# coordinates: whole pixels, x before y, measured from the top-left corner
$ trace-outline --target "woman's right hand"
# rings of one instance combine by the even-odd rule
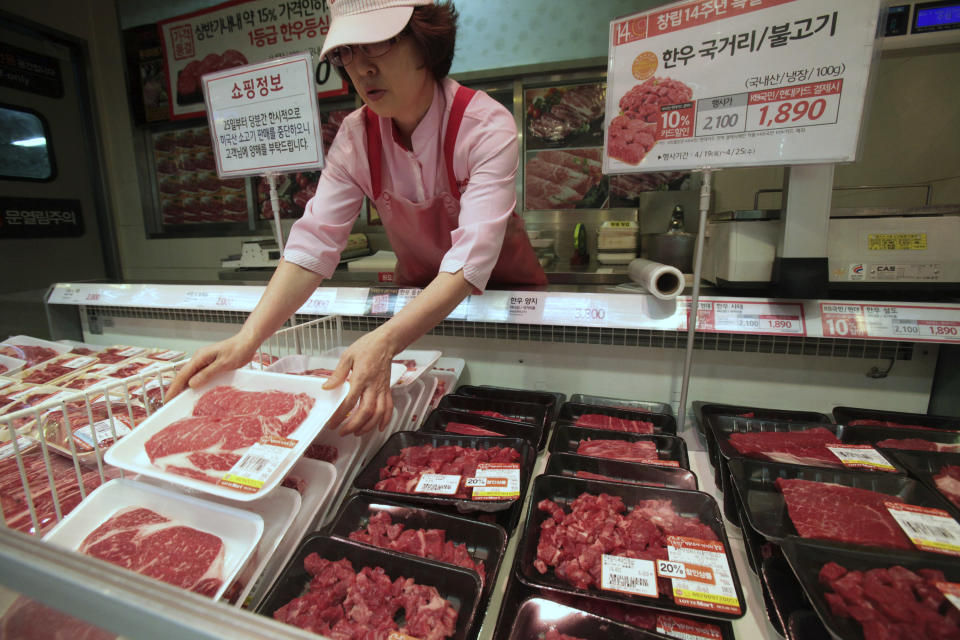
[[[250,339],[241,332],[232,337],[217,343],[199,349],[187,365],[182,368],[172,382],[167,395],[167,400],[172,399],[187,387],[198,388],[204,385],[213,377],[220,373],[237,369],[247,364],[253,359],[259,345],[257,341]]]

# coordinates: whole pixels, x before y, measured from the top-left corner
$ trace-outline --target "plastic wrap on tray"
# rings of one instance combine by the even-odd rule
[[[557,425],[548,450],[559,453],[565,452],[609,459],[617,459],[599,456],[585,448],[587,441],[605,441],[652,445],[647,448],[656,448],[656,457],[642,460],[630,460],[636,464],[646,464],[655,466],[674,467],[689,469],[689,461],[685,442],[677,436],[663,435],[645,435],[577,427],[561,423]]]
[[[844,443],[861,444],[869,444],[879,449],[883,449],[888,451],[960,453],[960,432],[928,429],[902,429],[890,427],[866,426],[843,426],[843,439]]]
[[[40,363],[71,351],[71,346],[56,342],[52,342],[24,335],[10,336],[0,344],[0,354],[26,362],[25,368],[30,368]]]
[[[544,590],[628,604],[646,606],[721,619],[737,619],[745,614],[746,604],[718,506],[712,497],[702,492],[626,485],[618,483],[553,476],[539,476],[534,482],[521,540],[517,549],[517,576],[527,585]],[[541,561],[540,551],[551,553],[541,545],[542,523],[553,517],[551,508],[541,501],[550,500],[569,515],[571,504],[585,494],[609,496],[613,501],[622,500],[627,514],[637,508],[652,509],[658,513],[656,519],[630,518],[631,522],[647,522],[651,528],[640,540],[655,541],[652,531],[665,527],[687,533],[686,537],[667,531],[661,541],[682,546],[689,544],[704,550],[697,561],[710,563],[716,584],[722,595],[702,598],[684,590],[690,588],[685,581],[671,583],[671,578],[642,577],[655,565],[639,567],[640,560],[628,562],[634,567],[617,569],[624,560],[611,560],[610,576],[603,570],[606,587],[590,586],[583,589],[557,575],[555,568],[548,564],[543,572],[535,566]],[[603,550],[615,539],[598,538],[589,546],[600,545],[591,553],[603,567]],[[685,552],[670,550],[669,560],[677,562]],[[653,588],[654,594],[642,595],[637,591]],[[649,551],[638,550],[633,553],[660,553],[651,546]]]
[[[479,386],[473,385],[462,385],[455,390],[457,395],[469,396],[481,398],[521,402],[527,402],[544,405],[548,410],[548,417],[550,421],[554,420],[561,406],[565,400],[565,395],[561,393],[518,389],[486,385]]]
[[[82,400],[66,403],[66,407],[56,407],[47,411],[41,416],[40,428],[51,449],[70,458],[75,452],[80,462],[86,464],[96,464],[95,450],[104,451],[125,435],[129,433],[147,418],[147,409],[135,399],[127,402],[117,397],[105,397],[101,395],[86,402]]]
[[[642,433],[664,435],[676,435],[676,421],[672,414],[652,413],[618,408],[568,402],[562,406],[557,421],[577,426],[632,433]]]
[[[542,440],[543,429],[536,425],[514,421],[502,420],[482,415],[467,412],[444,409],[436,409],[428,417],[421,428],[423,432],[448,433],[463,435],[475,435],[517,437],[525,439],[535,448]]]
[[[915,429],[919,431],[923,429],[939,429],[960,431],[960,418],[874,409],[841,406],[833,408],[833,415],[836,422],[851,426],[874,426]]]
[[[23,383],[32,384],[50,384],[55,386],[59,380],[71,377],[97,363],[95,356],[80,356],[73,354],[65,354],[45,361],[33,367],[24,370],[19,377]]]
[[[919,480],[927,487],[949,502],[950,506],[956,515],[960,516],[960,453],[950,453],[896,451],[892,453],[896,459],[911,475]]]
[[[550,417],[547,407],[541,404],[489,398],[481,398],[456,394],[451,394],[444,397],[438,405],[438,408],[459,411],[470,412],[500,419],[516,421],[544,427],[549,425]]]
[[[671,405],[667,403],[653,401],[624,399],[593,395],[581,394],[573,394],[569,401],[573,403],[604,407],[617,408],[650,413],[658,413],[670,415],[674,415]]]
[[[561,452],[554,452],[550,454],[545,474],[578,477],[643,485],[692,490],[698,490],[696,475],[688,469],[660,467],[610,459],[596,458]]]
[[[699,431],[706,435],[706,428],[705,424],[711,416],[729,415],[770,420],[793,422],[813,422],[829,424],[834,422],[831,418],[825,414],[811,411],[771,408],[717,403],[701,401],[692,402],[694,411],[698,417],[697,423]]]
[[[620,624],[593,614],[545,599],[532,598],[526,600],[521,604],[509,636],[509,640],[527,640],[533,638],[543,638],[547,640],[572,639],[583,640],[606,640],[613,638],[628,640],[642,640],[655,639],[655,635]]]
[[[313,553],[326,560],[332,561],[349,560],[355,572],[360,572],[363,567],[382,568],[392,581],[402,576],[415,581],[417,585],[435,587],[442,597],[455,608],[457,616],[454,626],[453,640],[465,640],[471,636],[481,589],[480,580],[476,573],[448,565],[387,551],[348,541],[313,533],[304,539],[256,611],[262,615],[272,617],[276,611],[294,599],[302,595],[311,578],[304,566],[304,560]]]
[[[456,545],[464,545],[473,563],[483,565],[483,575],[484,595],[488,595],[496,581],[497,573],[506,549],[507,537],[502,527],[419,507],[386,500],[366,492],[359,492],[346,501],[325,532],[329,535],[344,539],[352,539],[351,534],[364,531],[372,518],[386,514],[391,520],[393,525],[400,525],[406,530],[443,530],[446,540]],[[410,533],[391,538],[400,542],[400,548],[391,550],[433,560],[439,562],[452,563],[422,553],[405,550],[403,542],[419,542],[423,537]],[[432,536],[426,536],[425,544],[436,539]],[[353,540],[366,544],[373,544],[362,540]]]
[[[729,465],[734,487],[741,504],[746,521],[755,531],[770,541],[781,543],[788,535],[797,535],[797,529],[791,519],[784,496],[776,484],[778,478],[803,480],[865,490],[887,495],[911,505],[948,511],[949,505],[945,500],[916,480],[900,475],[814,468],[745,459],[730,460]],[[835,515],[823,514],[826,522],[840,522],[849,520],[850,507],[841,507],[843,512]]]

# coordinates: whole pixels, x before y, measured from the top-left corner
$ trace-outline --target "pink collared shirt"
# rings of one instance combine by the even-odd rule
[[[441,262],[440,271],[454,273],[462,269],[467,280],[479,290],[483,290],[498,259],[508,220],[516,205],[515,181],[518,164],[518,136],[513,114],[483,92],[478,92],[466,108],[454,151],[453,166],[458,181],[467,183],[460,197],[459,227],[451,234],[452,245]],[[315,196],[308,202],[303,217],[294,224],[285,247],[283,259],[328,278],[333,274],[365,196],[373,197],[362,110],[356,110],[345,118],[327,156]],[[443,134],[458,83],[446,77],[437,87],[432,105],[412,134],[412,150],[405,149],[396,139],[391,119],[380,119],[384,166],[382,188],[415,203],[423,202],[449,188],[442,148]]]

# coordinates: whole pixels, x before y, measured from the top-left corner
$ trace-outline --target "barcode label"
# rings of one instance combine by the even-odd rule
[[[685,578],[672,578],[672,586],[675,603],[688,606],[737,615],[742,611],[730,570],[724,546],[721,542],[674,536],[667,536],[667,546],[669,561],[684,564]]]
[[[457,492],[461,478],[461,475],[431,474],[422,474],[415,489],[415,493],[424,493],[446,495],[453,495]]]
[[[38,442],[33,437],[22,435],[17,438],[16,443],[17,447],[20,451],[22,453],[29,447]],[[0,460],[6,459],[15,455],[14,446],[13,442],[8,442],[8,443],[0,447]]]
[[[888,510],[914,545],[921,550],[960,556],[960,524],[950,516],[947,512],[942,510],[898,503],[886,502],[886,506]]]
[[[271,476],[282,466],[287,459],[297,441],[277,438],[271,438],[269,443],[259,442],[250,447],[240,460],[225,474],[218,484],[224,486],[246,492],[255,492],[260,490]]]
[[[657,582],[654,562],[647,560],[605,554],[601,555],[601,589],[656,598],[658,597]]]
[[[844,466],[856,468],[865,468],[873,470],[880,470],[894,473],[896,469],[883,455],[870,445],[854,445],[834,446],[828,445],[828,449],[841,461]]]
[[[106,441],[114,438],[110,419],[94,422],[93,427],[96,438],[97,446],[101,445]],[[91,436],[91,431],[89,425],[75,429],[73,432],[74,436],[91,448],[93,448],[93,440]],[[118,439],[131,432],[131,429],[125,424],[118,420],[115,421],[116,431],[116,435]]]

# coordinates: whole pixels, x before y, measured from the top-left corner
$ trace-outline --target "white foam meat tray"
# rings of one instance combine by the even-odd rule
[[[324,369],[335,370],[340,358],[329,355],[322,356],[290,355],[282,358],[264,369],[269,372],[288,374],[299,374],[304,371],[315,369]],[[406,372],[406,368],[400,364],[391,364],[390,387],[395,386]],[[326,377],[315,376],[319,379],[326,381]]]
[[[237,501],[250,501],[266,495],[278,485],[322,429],[349,391],[349,382],[333,390],[323,390],[323,379],[304,376],[296,376],[240,369],[219,375],[201,390],[188,389],[159,409],[129,434],[110,447],[104,457],[107,463],[135,473],[141,474],[204,493]],[[306,393],[317,401],[301,425],[286,437],[297,441],[282,463],[269,477],[257,492],[245,492],[164,471],[150,462],[144,447],[146,442],[173,422],[191,415],[194,406],[203,393],[219,385],[227,385],[245,391],[278,390],[291,393]]]
[[[152,510],[179,523],[217,536],[224,542],[223,583],[213,599],[219,599],[249,558],[262,537],[264,526],[262,516],[241,509],[216,503],[196,497],[184,495],[168,489],[128,479],[113,479],[100,486],[43,537],[44,541],[76,552],[86,537],[117,512],[128,507],[140,507]]]
[[[400,379],[396,386],[402,388],[412,384],[420,378],[425,372],[429,371],[436,361],[441,357],[442,352],[434,350],[430,351],[426,350],[405,350],[393,356],[393,360],[412,360],[416,363],[416,368],[412,370],[406,370]],[[348,347],[338,347],[324,352],[324,355],[339,357]]]

